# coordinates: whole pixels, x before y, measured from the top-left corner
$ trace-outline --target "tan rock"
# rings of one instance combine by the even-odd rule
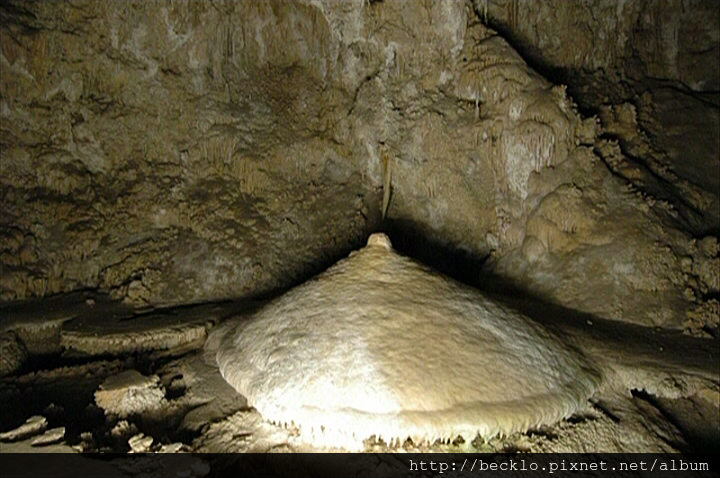
[[[95,401],[98,407],[102,408],[105,412],[123,418],[148,412],[156,411],[165,405],[165,393],[160,384],[157,376],[146,377],[133,369],[107,378],[95,393]]]
[[[223,377],[269,421],[286,426],[293,424],[301,428],[301,440],[318,445],[363,449],[362,441],[373,436],[388,443],[404,443],[409,436],[416,444],[461,436],[467,444],[477,436],[485,439],[559,421],[582,407],[601,381],[582,357],[567,349],[522,314],[509,310],[478,292],[392,251],[388,237],[375,233],[364,248],[354,252],[316,278],[292,290],[248,318],[242,318],[218,332],[217,362]]]

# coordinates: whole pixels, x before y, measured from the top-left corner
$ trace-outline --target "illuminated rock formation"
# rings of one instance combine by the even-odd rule
[[[462,437],[467,441],[520,431],[561,420],[581,407],[599,384],[599,378],[578,355],[574,354],[523,315],[503,307],[475,290],[395,253],[385,235],[373,234],[365,247],[310,281],[288,292],[247,320],[241,320],[221,337],[216,360],[225,379],[271,422],[299,425],[303,441],[356,449],[371,435],[390,442],[412,438],[414,442]]]

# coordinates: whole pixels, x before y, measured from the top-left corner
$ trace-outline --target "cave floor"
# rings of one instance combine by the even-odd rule
[[[79,293],[1,308],[0,333],[13,332],[29,346],[26,360],[14,371],[0,378],[0,452],[196,452],[200,453],[344,451],[339,449],[314,447],[303,442],[298,429],[278,427],[267,422],[223,380],[212,358],[203,348],[208,330],[223,320],[255,309],[261,302],[227,302],[158,309],[135,309],[92,292]],[[519,300],[507,296],[499,298],[546,326],[565,343],[585,353],[603,373],[603,386],[582,410],[553,426],[484,441],[416,444],[409,441],[391,446],[373,437],[365,441],[365,452],[511,453],[522,452],[698,452],[715,450],[720,441],[720,349],[717,338],[694,337],[678,331],[657,329],[604,320],[529,299]]]

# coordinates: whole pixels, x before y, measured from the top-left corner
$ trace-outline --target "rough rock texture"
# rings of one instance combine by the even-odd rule
[[[96,287],[133,305],[181,303],[257,295],[293,284],[344,255],[381,224],[406,247],[470,258],[462,275],[475,283],[488,274],[549,300],[609,318],[713,334],[717,323],[717,250],[708,254],[698,244],[712,241],[720,206],[716,181],[718,109],[706,92],[718,90],[716,3],[686,2],[575,2],[336,2],[4,2],[0,8],[0,206],[0,294],[9,301]],[[565,88],[542,77],[510,46],[521,36],[559,67],[607,74],[601,85],[651,77],[671,82],[647,93],[623,84],[606,102],[580,83],[571,88],[597,108],[599,119],[581,117]],[[673,146],[678,137],[693,145],[692,160],[683,162],[685,149]],[[575,25],[557,35],[555,23]],[[686,120],[675,125],[678,110]],[[499,28],[509,41],[487,26]],[[679,83],[684,95],[672,93]]]
[[[28,423],[42,421],[49,428],[65,427],[65,444],[31,447],[33,437],[12,442],[0,442],[0,452],[130,452],[129,440],[140,433],[152,438],[151,452],[179,451],[203,453],[246,452],[303,452],[336,451],[340,442],[327,442],[328,448],[319,448],[303,443],[294,427],[282,428],[269,423],[223,379],[215,365],[215,354],[209,357],[198,351],[175,356],[164,350],[126,355],[122,349],[110,349],[102,356],[69,357],[63,354],[35,369],[32,363],[21,373],[0,378],[0,430],[14,436],[27,417],[37,416]],[[720,350],[716,341],[673,330],[645,327],[597,317],[515,295],[493,295],[493,301],[501,301],[551,330],[559,341],[584,354],[603,375],[603,384],[586,407],[579,410],[569,419],[528,433],[518,433],[488,440],[388,444],[376,439],[366,442],[365,451],[388,452],[498,453],[580,451],[596,452],[715,451],[720,438],[717,425],[720,376]],[[141,391],[154,390],[150,403],[158,403],[161,388],[165,398],[160,408],[146,407],[122,420],[95,406],[95,394],[106,379],[131,370],[143,373],[131,372],[130,384],[150,384]],[[414,401],[434,400],[437,389],[421,385]],[[100,318],[105,315],[102,298],[95,297]],[[130,396],[129,404],[148,403],[145,399]],[[53,312],[66,315],[53,300]],[[43,460],[28,460],[42,468]],[[98,469],[96,475],[114,476]],[[188,308],[177,308],[173,311],[182,314]],[[128,323],[129,329],[138,325],[136,320]],[[150,461],[157,471],[157,458]],[[433,345],[421,344],[422,351]],[[163,313],[171,317],[173,309]]]
[[[146,453],[150,451],[150,448],[153,442],[153,438],[145,435],[141,433],[134,436],[128,441],[128,443],[131,449],[131,453]]]
[[[366,168],[349,146],[334,139],[334,123],[348,111],[351,95],[332,81],[331,57],[327,22],[316,7],[238,1],[222,5],[189,2],[110,4],[93,2],[5,4],[2,8],[2,131],[2,293],[5,300],[47,295],[83,287],[101,287],[133,303],[182,302],[241,296],[286,284],[316,262],[339,252],[364,232],[364,197],[373,192],[362,179]],[[298,40],[296,48],[285,48],[288,39]]]
[[[15,333],[11,331],[0,333],[0,377],[14,373],[21,367],[27,358],[27,352],[24,346]]]
[[[720,42],[720,20],[717,3],[709,0],[683,0],[668,2],[663,0],[635,1],[594,0],[583,2],[529,2],[514,0],[475,0],[474,5],[481,18],[509,35],[532,60],[541,61],[577,74],[593,75],[601,88],[612,82],[616,89],[629,88],[628,80],[642,81],[647,78],[677,81],[696,91],[720,91]]]
[[[582,2],[532,2],[513,0],[473,0],[475,10],[485,23],[499,30],[534,67],[558,81],[569,84],[574,97],[586,110],[598,112],[608,127],[603,109],[637,109],[637,123],[619,130],[611,125],[605,133],[618,140],[636,172],[628,179],[638,181],[638,175],[644,176],[644,187],[654,195],[669,197],[684,216],[683,221],[695,234],[716,233],[720,225],[720,107],[720,4],[711,0],[623,0],[597,0]]]
[[[40,447],[56,444],[60,442],[64,439],[65,433],[65,427],[57,427],[45,431],[43,434],[36,437],[31,441],[31,446]]]
[[[222,318],[253,305],[249,303],[200,304],[168,309],[143,308],[138,310],[125,303],[88,290],[60,296],[8,304],[0,309],[0,346],[2,353],[0,360],[0,376],[16,372],[27,358],[60,354],[77,358],[100,357],[109,355],[130,356],[134,354],[152,354],[156,357],[180,355],[189,351],[202,348],[207,336],[207,330]]]
[[[44,417],[35,415],[29,418],[20,426],[12,430],[0,434],[0,441],[6,442],[20,440],[38,435],[44,432],[47,426],[47,421]]]
[[[159,383],[159,378],[155,376],[147,377],[134,370],[129,370],[107,378],[95,393],[95,401],[98,407],[102,408],[106,414],[112,414],[122,418],[150,411],[155,411],[166,405],[165,396],[165,391]]]

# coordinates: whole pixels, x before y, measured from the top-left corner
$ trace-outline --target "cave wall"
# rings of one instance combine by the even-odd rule
[[[352,84],[342,86],[336,73],[337,56],[328,23],[318,9],[311,6],[254,2],[207,3],[203,2],[86,2],[17,3],[4,7],[2,34],[2,83],[3,299],[16,299],[57,293],[83,287],[98,287],[135,302],[175,303],[241,296],[287,284],[310,263],[337,253],[363,234],[365,200],[373,192],[362,179],[365,172],[350,146],[334,138],[335,125],[350,106]]]
[[[347,2],[9,2],[1,5],[0,152],[0,231],[2,300],[13,301],[94,287],[133,304],[171,304],[253,296],[290,285],[352,250],[373,230],[386,227],[478,260],[477,277],[493,277],[558,303],[606,317],[654,325],[682,327],[693,313],[703,325],[713,306],[704,299],[716,290],[717,240],[697,240],[677,226],[675,205],[644,191],[608,165],[623,162],[627,153],[603,136],[603,121],[581,115],[565,87],[546,80],[500,35],[482,23],[501,18],[502,3],[370,1]],[[542,43],[542,51],[562,50]],[[628,2],[633,13],[642,2]]]
[[[578,2],[541,2],[510,0],[474,0],[474,7],[483,22],[498,30],[523,56],[525,60],[555,82],[568,84],[570,93],[586,113],[599,115],[605,134],[618,142],[630,164],[610,165],[616,172],[660,198],[670,200],[682,216],[682,227],[699,236],[720,231],[720,86],[720,3],[710,0],[661,0],[635,1],[597,0]]]
[[[524,55],[529,62],[551,70],[558,69],[566,76],[583,77],[584,94],[577,100],[589,105],[600,99],[606,103],[621,101],[632,93],[633,82],[643,82],[649,79],[675,81],[694,91],[720,91],[720,65],[717,60],[720,53],[720,19],[717,2],[706,0],[658,0],[638,1],[594,0],[579,2],[541,2],[510,0],[474,0],[474,7],[484,22],[507,34],[510,40]],[[596,90],[590,88],[594,77]]]

